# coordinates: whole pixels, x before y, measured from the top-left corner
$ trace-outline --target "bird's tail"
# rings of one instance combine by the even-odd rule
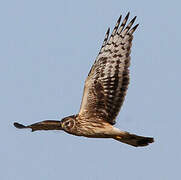
[[[15,127],[21,129],[27,128],[31,128],[33,133],[33,131],[42,130],[62,130],[61,123],[60,121],[50,120],[46,120],[44,121],[32,124],[27,126],[20,124],[16,122],[14,124]]]
[[[150,137],[146,137],[140,136],[133,134],[128,133],[126,132],[125,134],[120,136],[116,136],[114,139],[121,142],[137,147],[150,145],[149,144],[149,143],[153,143],[154,142],[154,138]]]

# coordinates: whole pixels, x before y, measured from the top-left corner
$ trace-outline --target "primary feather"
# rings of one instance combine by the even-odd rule
[[[124,100],[128,86],[129,82],[129,71],[131,47],[133,38],[133,32],[137,29],[138,24],[132,28],[131,28],[136,18],[135,16],[125,28],[125,26],[129,17],[129,12],[120,26],[121,16],[118,20],[112,33],[109,38],[110,29],[108,29],[100,51],[91,69],[85,82],[84,92],[81,106],[79,114],[88,118],[90,117],[101,118],[105,120],[111,124],[115,124],[115,119],[119,112]]]

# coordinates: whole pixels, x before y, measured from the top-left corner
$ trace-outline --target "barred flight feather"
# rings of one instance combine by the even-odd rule
[[[90,118],[101,119],[105,120],[113,125],[123,103],[125,97],[129,82],[129,72],[130,58],[131,48],[133,37],[134,32],[138,26],[138,24],[131,28],[135,21],[136,17],[133,18],[127,26],[126,25],[127,21],[129,17],[129,12],[124,19],[120,26],[121,19],[121,15],[119,18],[112,33],[109,38],[110,29],[108,28],[104,39],[103,44],[97,57],[91,69],[85,82],[84,92],[80,109],[79,116],[83,116],[88,119]]]

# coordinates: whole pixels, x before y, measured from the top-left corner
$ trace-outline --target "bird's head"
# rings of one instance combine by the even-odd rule
[[[75,125],[76,121],[75,123],[76,116],[74,115],[72,116],[66,117],[61,120],[61,125],[62,129],[66,131],[66,132],[70,132],[74,129]]]

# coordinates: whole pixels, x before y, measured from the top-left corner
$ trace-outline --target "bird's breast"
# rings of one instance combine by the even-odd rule
[[[100,122],[102,121],[98,122],[100,121],[96,122],[90,121],[83,120],[85,121],[80,120],[82,121],[78,121],[72,130],[68,132],[68,133],[79,136],[91,137],[98,138],[102,138],[100,137],[104,138],[109,137],[109,135],[113,128],[113,126],[106,122]]]

